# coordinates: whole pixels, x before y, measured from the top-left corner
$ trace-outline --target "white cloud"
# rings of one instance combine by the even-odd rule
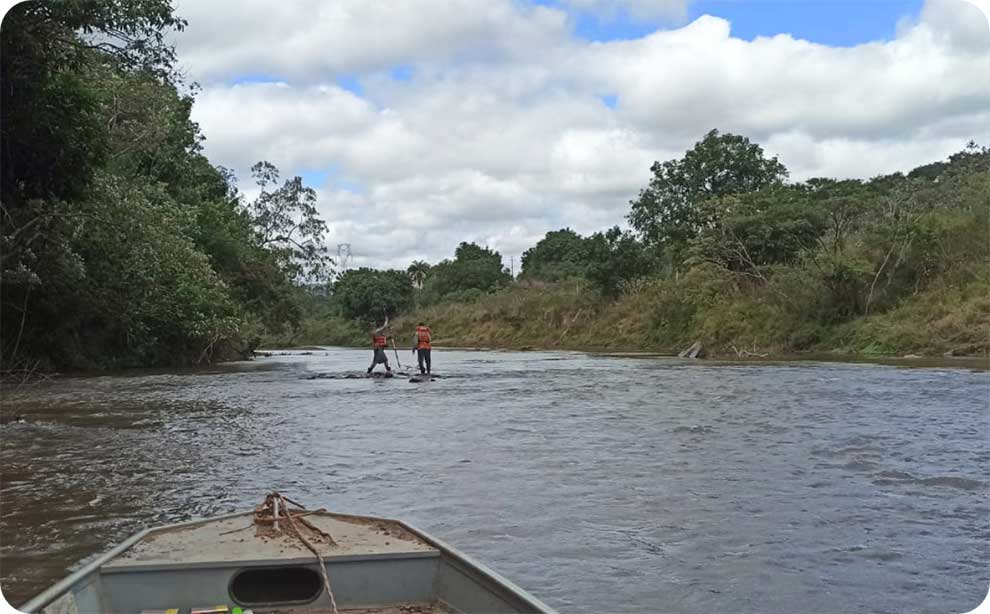
[[[972,78],[977,74],[990,74],[990,31],[984,38],[984,54],[957,54],[940,39],[937,28],[923,21],[892,42],[867,44],[852,48],[833,48],[781,35],[749,42],[730,37],[730,25],[726,20],[705,16],[677,31],[656,33],[641,40],[613,43],[587,50],[589,61],[599,72],[593,76],[605,86],[624,92],[621,111],[640,128],[669,134],[698,135],[716,122],[725,128],[763,139],[778,131],[800,129],[823,139],[840,135],[866,138],[907,137],[919,126],[948,114],[967,114],[990,106],[990,80]]]
[[[478,2],[474,0],[421,0],[397,2],[369,2],[365,0],[296,0],[276,6],[264,0],[177,0],[176,12],[190,23],[179,39],[181,63],[193,77],[209,81],[239,74],[276,75],[300,80],[388,69],[411,62],[460,59],[482,61],[523,56],[548,33],[566,36],[567,18],[564,12],[540,6],[528,7],[505,0]]]
[[[974,0],[960,2],[960,0],[928,0],[922,10],[919,22],[926,25],[931,33],[943,44],[947,44],[977,54],[985,54],[987,50],[987,36],[990,26],[985,10],[990,6],[985,0],[980,0],[982,7],[978,6]],[[906,24],[902,22],[901,28],[909,27],[910,21]]]
[[[782,35],[746,41],[732,37],[730,22],[706,15],[680,28],[658,31],[637,40],[591,43],[572,37],[564,11],[503,0],[482,3],[423,0],[386,8],[378,2],[299,3],[267,16],[249,3],[221,11],[220,2],[191,4],[189,39],[180,39],[179,56],[205,85],[194,108],[212,161],[235,168],[244,181],[251,163],[266,158],[288,173],[302,169],[333,171],[320,192],[320,207],[332,230],[331,243],[351,242],[356,265],[405,267],[414,258],[434,262],[450,255],[461,240],[482,242],[517,258],[546,232],[566,225],[586,234],[622,222],[629,202],[648,181],[651,162],[678,157],[711,127],[743,134],[761,143],[769,154],[778,154],[796,180],[816,176],[864,177],[911,168],[960,150],[970,138],[990,144],[990,80],[977,76],[990,74],[990,30],[975,29],[961,0],[931,0],[916,20],[901,22],[896,39],[839,49]],[[360,73],[361,96],[335,85],[338,75]],[[241,75],[271,74],[283,82],[230,84]],[[411,67],[408,81],[392,78],[388,69],[399,65]],[[672,11],[683,3],[655,3]],[[615,96],[614,109],[602,99]]]

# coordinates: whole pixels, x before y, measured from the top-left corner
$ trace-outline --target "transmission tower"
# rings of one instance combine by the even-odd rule
[[[338,271],[341,273],[345,272],[350,266],[352,257],[351,250],[351,243],[342,243],[337,245],[337,263]]]

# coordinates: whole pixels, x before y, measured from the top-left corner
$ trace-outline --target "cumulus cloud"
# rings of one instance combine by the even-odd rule
[[[892,42],[864,44],[853,48],[835,48],[795,39],[785,34],[749,42],[731,37],[729,21],[705,15],[682,29],[655,33],[641,40],[612,43],[588,50],[589,62],[598,72],[594,76],[603,84],[624,93],[622,109],[628,118],[644,130],[691,135],[704,131],[716,118],[720,126],[762,139],[780,131],[799,129],[822,140],[838,135],[868,139],[908,137],[920,126],[949,114],[965,114],[987,109],[990,102],[990,81],[972,78],[974,74],[990,74],[990,31],[984,35],[984,54],[957,54],[940,40],[939,30],[924,20]]]
[[[987,39],[990,28],[987,11],[990,11],[990,3],[985,0],[969,0],[962,2],[958,0],[928,0],[923,7],[918,23],[924,24],[931,35],[937,38],[941,44],[978,54],[987,52]],[[899,24],[902,31],[917,24],[908,19]]]
[[[421,0],[398,2],[369,2],[365,0],[296,0],[276,7],[266,0],[178,0],[175,10],[190,23],[179,39],[181,64],[194,77],[204,80],[224,79],[243,71],[258,75],[277,75],[300,80],[317,80],[328,76],[385,70],[411,62],[432,61],[490,61],[525,56],[533,46],[540,46],[547,35],[566,36],[567,18],[565,12],[541,6],[528,6],[505,0],[478,2],[474,0]]]
[[[911,168],[960,150],[970,138],[990,144],[990,81],[977,75],[990,74],[990,29],[973,27],[972,8],[959,0],[930,0],[917,17],[900,23],[896,39],[837,49],[784,34],[747,41],[733,37],[730,22],[712,15],[632,40],[591,43],[572,36],[566,10],[502,0],[481,3],[420,0],[391,6],[355,1],[299,3],[268,16],[249,4],[197,3],[177,47],[192,76],[205,84],[193,112],[207,137],[206,151],[214,162],[235,168],[249,191],[248,167],[265,158],[289,173],[305,170],[326,171],[327,181],[319,187],[321,210],[332,230],[331,243],[350,242],[357,265],[405,267],[413,258],[435,262],[450,255],[461,240],[481,242],[516,258],[546,232],[566,225],[586,234],[622,222],[630,201],[648,181],[651,162],[678,157],[710,128],[745,134],[788,165],[795,180],[816,176],[864,177]],[[341,74],[358,75],[357,94],[338,85]],[[682,10],[684,2],[649,3],[669,11]],[[587,10],[615,3],[579,0]],[[220,22],[227,23],[215,37],[206,33]],[[400,78],[390,71],[396,66],[408,67]]]

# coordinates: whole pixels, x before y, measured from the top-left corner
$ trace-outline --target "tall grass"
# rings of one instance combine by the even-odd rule
[[[446,346],[525,349],[532,348],[590,350],[676,352],[699,340],[713,355],[778,354],[825,351],[858,354],[898,355],[907,353],[926,354],[986,355],[990,348],[990,281],[986,277],[962,286],[935,287],[908,298],[887,312],[834,323],[821,321],[822,295],[811,277],[796,270],[783,271],[764,284],[741,282],[727,271],[712,268],[695,268],[678,280],[656,280],[626,292],[616,300],[608,300],[580,282],[518,284],[471,302],[446,303],[419,309],[394,321],[400,346],[407,337],[411,344],[414,327],[420,320],[433,328],[435,344]]]

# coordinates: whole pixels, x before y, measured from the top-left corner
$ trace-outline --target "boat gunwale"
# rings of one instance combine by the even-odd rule
[[[556,610],[553,609],[521,587],[498,573],[491,568],[475,560],[451,546],[445,542],[436,538],[412,525],[400,520],[392,520],[426,541],[455,561],[467,567],[473,572],[478,572],[486,579],[493,582],[498,586],[505,588],[529,606],[544,614],[557,614]]]
[[[247,568],[271,566],[276,567],[306,565],[320,565],[314,556],[310,555],[297,557],[275,559],[271,558],[216,561],[125,563],[115,564],[111,562],[100,567],[101,574],[117,574],[162,571],[178,571],[217,568]],[[407,559],[426,558],[441,558],[441,553],[435,549],[430,550],[388,553],[356,554],[334,556],[323,555],[327,564]]]
[[[209,518],[200,518],[154,527],[147,527],[134,534],[81,568],[65,577],[18,608],[20,611],[31,614],[49,605],[69,590],[82,579],[95,571],[99,573],[102,566],[142,540],[150,534],[160,530],[186,527],[213,521],[225,520],[253,513],[249,511],[231,513]]]
[[[134,534],[81,568],[65,577],[18,608],[22,612],[32,614],[49,605],[68,591],[82,579],[94,572],[103,573],[102,567],[110,561],[153,533],[188,527],[253,514],[253,510],[248,510],[152,527],[148,527]],[[328,515],[359,520],[392,522],[409,531],[438,550],[444,555],[479,574],[485,579],[507,590],[527,605],[544,614],[557,614],[557,612],[522,588],[496,572],[446,543],[402,520],[369,515],[346,514],[326,511]],[[127,569],[117,568],[109,568],[106,573],[125,573]],[[135,572],[139,570],[131,568]]]

